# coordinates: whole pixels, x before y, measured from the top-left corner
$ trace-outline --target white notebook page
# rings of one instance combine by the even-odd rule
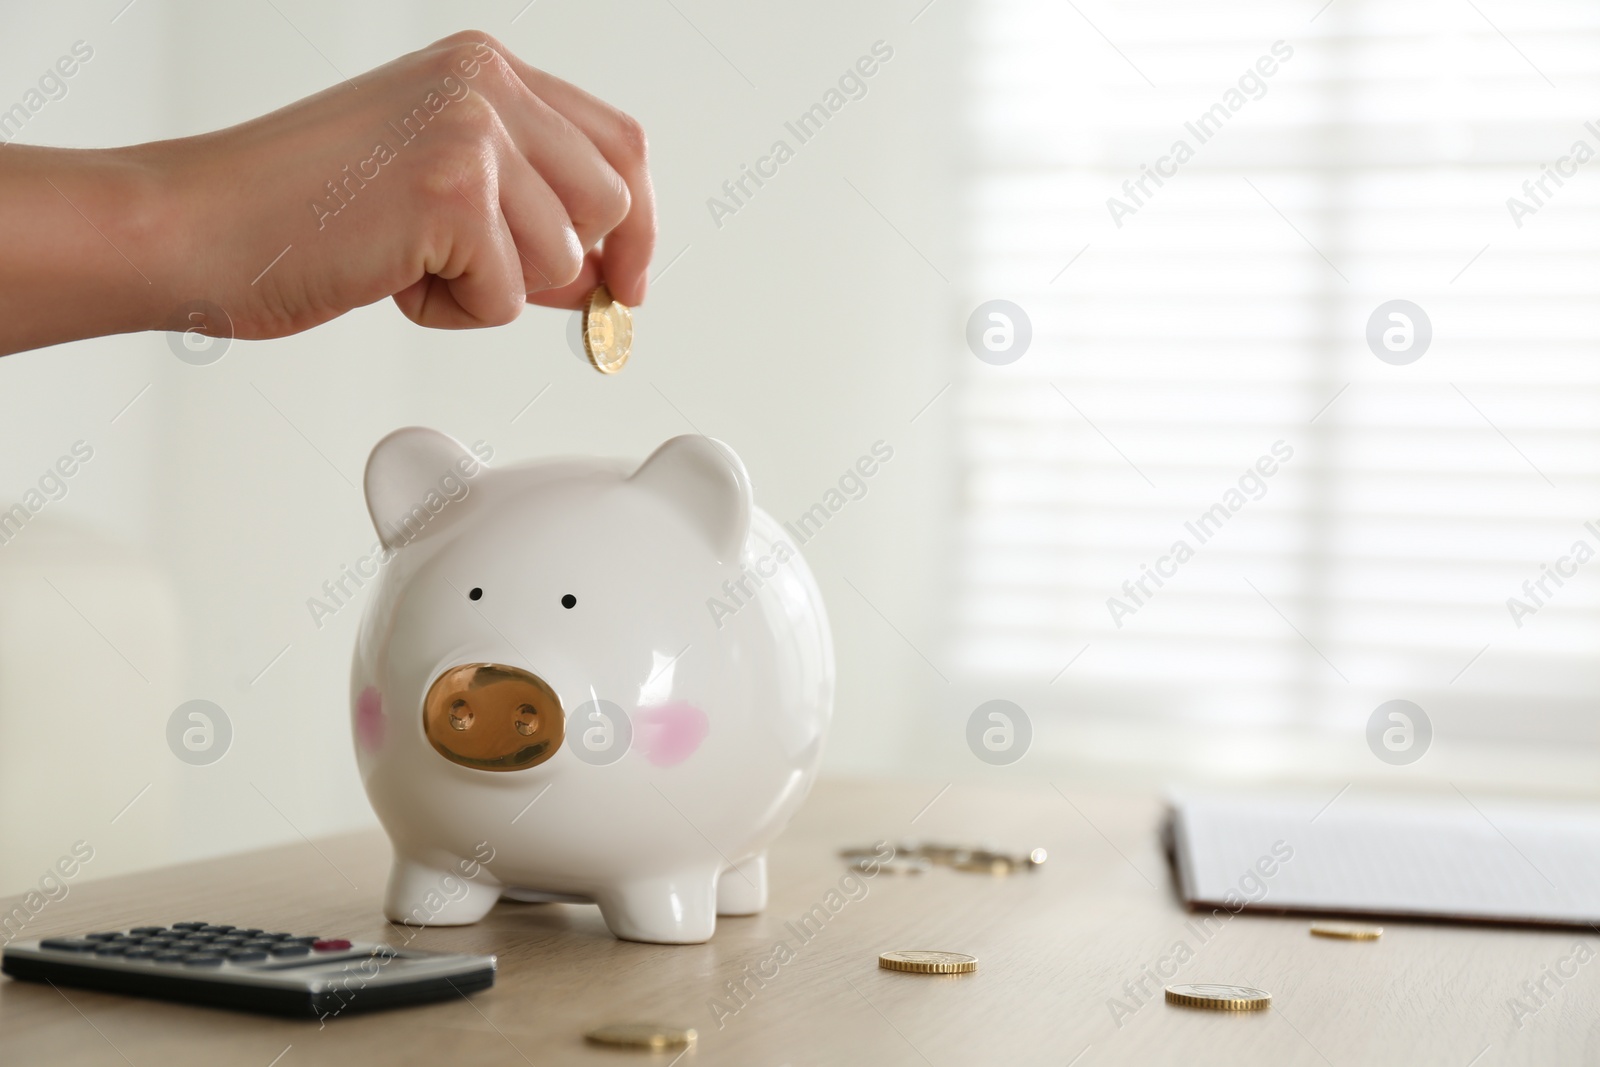
[[[1182,896],[1188,904],[1237,909],[1403,917],[1432,917],[1587,926],[1600,923],[1600,805],[1512,801],[1448,794],[1439,797],[1342,795],[1335,800],[1288,794],[1182,792],[1171,796],[1169,833]]]

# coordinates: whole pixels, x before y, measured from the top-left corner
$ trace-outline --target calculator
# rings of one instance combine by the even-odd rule
[[[321,1018],[465,995],[493,986],[497,963],[496,956],[424,952],[382,944],[193,921],[15,943],[4,948],[0,971],[13,978],[273,1014]]]

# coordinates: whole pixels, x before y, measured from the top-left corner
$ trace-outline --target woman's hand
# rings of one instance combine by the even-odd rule
[[[575,308],[601,280],[626,305],[642,301],[655,237],[655,217],[643,132],[634,120],[573,86],[526,65],[488,35],[468,31],[270,114],[225,130],[185,139],[102,151],[0,147],[0,229],[15,236],[0,252],[0,353],[96,334],[190,326],[174,313],[202,300],[222,308],[238,338],[268,338],[293,334],[388,296],[417,324],[439,328],[491,327],[515,320],[525,302]],[[208,321],[209,333],[231,327]]]

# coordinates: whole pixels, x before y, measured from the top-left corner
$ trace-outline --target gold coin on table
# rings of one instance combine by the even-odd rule
[[[604,1026],[588,1032],[585,1036],[588,1041],[604,1045],[647,1049],[656,1051],[693,1045],[698,1035],[695,1030],[652,1023],[624,1023]]]
[[[1264,1009],[1270,1006],[1270,993],[1253,987],[1210,983],[1189,983],[1169,986],[1165,988],[1166,1003],[1223,1011],[1247,1011]]]
[[[591,293],[583,317],[582,332],[585,351],[593,366],[603,374],[614,374],[621,370],[630,356],[633,337],[633,327],[630,309],[614,300],[607,287],[602,284]]]
[[[1331,921],[1315,921],[1310,924],[1310,933],[1315,936],[1330,938],[1361,941],[1378,940],[1382,935],[1384,929],[1380,926],[1349,922]]]
[[[879,954],[879,968],[901,971],[920,973],[949,974],[968,973],[976,970],[978,963],[977,957],[960,953],[931,950],[897,950]]]

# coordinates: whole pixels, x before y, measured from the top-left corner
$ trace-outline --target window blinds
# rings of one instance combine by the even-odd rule
[[[1118,738],[1169,736],[1177,747],[1229,743],[1237,755],[1242,735],[1359,734],[1378,703],[1404,697],[1429,712],[1437,744],[1596,745],[1600,673],[1600,158],[1600,64],[1600,8],[1578,3],[1113,3],[977,0],[972,7],[967,123],[973,147],[962,314],[990,298],[1015,301],[1032,319],[1032,346],[1017,362],[998,367],[959,352],[958,445],[965,464],[952,660],[964,681],[986,691],[1030,695],[1033,718],[1139,728]],[[1366,340],[1373,311],[1397,298],[1415,303],[1432,329],[1426,352],[1409,364],[1382,360]]]

